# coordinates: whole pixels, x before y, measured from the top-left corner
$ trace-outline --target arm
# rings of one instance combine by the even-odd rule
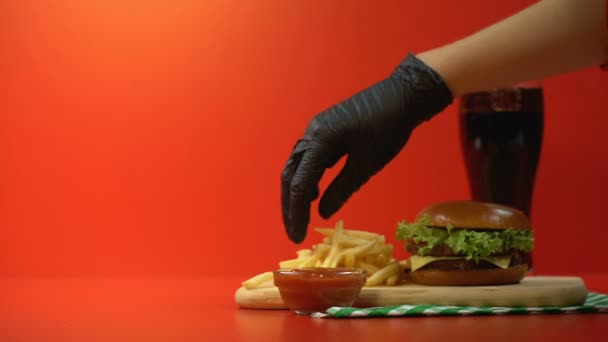
[[[454,43],[413,56],[409,54],[389,76],[313,117],[301,138],[297,140],[281,176],[281,199],[283,220],[288,235],[292,241],[299,243],[305,238],[310,217],[311,202],[320,196],[319,182],[325,170],[334,166],[341,157],[348,156],[344,167],[324,192],[319,202],[319,215],[328,219],[347,202],[351,196],[395,157],[405,145],[416,127],[438,114],[457,97],[469,92],[489,89],[546,77],[600,64],[608,60],[608,36],[605,25],[605,0],[544,0],[515,15]]]
[[[602,64],[608,60],[608,32],[606,28],[606,0],[543,0],[512,16],[465,38],[444,46],[418,54],[418,58],[442,75],[455,97],[471,92],[489,89],[525,81],[544,78]]]

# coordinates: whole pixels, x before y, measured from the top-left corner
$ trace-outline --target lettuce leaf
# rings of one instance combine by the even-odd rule
[[[425,215],[415,222],[409,223],[404,220],[398,223],[396,234],[396,240],[414,241],[416,244],[425,243],[419,247],[418,254],[422,255],[434,247],[444,243],[457,253],[464,255],[467,260],[472,260],[479,261],[479,258],[486,257],[511,249],[516,249],[528,252],[532,251],[534,242],[533,233],[531,230],[517,230],[512,228],[494,231],[478,231],[462,229],[455,229],[449,225],[446,229],[429,227],[430,217]]]

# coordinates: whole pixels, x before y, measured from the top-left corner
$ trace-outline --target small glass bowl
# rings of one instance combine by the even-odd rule
[[[323,312],[332,306],[351,307],[358,298],[361,290],[366,282],[366,273],[363,269],[342,267],[334,268],[311,267],[305,268],[281,269],[274,271],[274,284],[278,287],[282,300],[288,308],[298,314],[309,314],[315,312]]]

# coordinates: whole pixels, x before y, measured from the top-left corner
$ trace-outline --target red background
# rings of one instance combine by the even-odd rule
[[[279,207],[279,176],[291,148],[313,114],[386,76],[408,51],[418,52],[458,39],[522,8],[528,1],[513,2],[463,1],[315,1],[167,0],[45,1],[3,1],[0,10],[0,227],[0,274],[253,274],[276,267],[278,261],[294,257],[295,251],[318,241],[320,236],[311,233],[302,246],[291,245],[283,231]],[[608,76],[594,68],[545,80],[546,108],[545,138],[532,211],[537,240],[535,260],[540,273],[568,273],[608,270],[600,258],[608,235],[602,222],[608,190],[605,130],[608,120],[605,103]],[[458,138],[456,104],[417,131],[402,154],[352,198],[333,220],[324,221],[314,212],[312,226],[333,226],[339,218],[349,227],[385,233],[392,242],[397,220],[411,219],[421,207],[433,201],[469,197]]]

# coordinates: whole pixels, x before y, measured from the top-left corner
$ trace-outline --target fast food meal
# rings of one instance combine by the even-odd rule
[[[397,228],[397,240],[405,240],[407,251],[411,253],[409,277],[413,282],[424,285],[456,285],[460,286],[495,285],[517,283],[525,277],[528,268],[527,261],[532,250],[534,242],[531,224],[527,216],[519,210],[503,205],[471,201],[444,201],[429,206],[421,210],[416,217],[415,222],[400,221]]]
[[[511,207],[491,203],[464,201],[444,201],[428,206],[420,211],[413,222],[402,221],[397,224],[396,239],[405,241],[407,251],[412,254],[407,260],[396,260],[393,256],[393,245],[387,243],[383,235],[366,231],[345,229],[342,221],[337,222],[335,228],[314,228],[325,238],[311,248],[298,250],[296,258],[279,262],[279,269],[318,267],[327,268],[348,267],[366,270],[366,281],[364,287],[379,286],[392,286],[408,282],[424,285],[465,286],[510,284],[520,282],[525,276],[528,269],[527,261],[534,244],[532,228],[528,217],[520,211]],[[257,275],[243,282],[243,288],[250,289],[274,286],[272,270]]]
[[[296,258],[279,262],[279,268],[283,269],[294,268],[307,268],[314,267],[333,268],[342,267],[359,268],[366,271],[366,281],[364,287],[384,285],[390,286],[398,284],[404,271],[408,266],[408,261],[399,261],[393,258],[393,245],[386,243],[385,236],[367,231],[344,229],[342,221],[338,221],[335,228],[316,228],[315,231],[323,235],[323,240],[309,249],[298,249]],[[257,275],[243,282],[243,288],[250,289],[274,286],[272,270]]]

